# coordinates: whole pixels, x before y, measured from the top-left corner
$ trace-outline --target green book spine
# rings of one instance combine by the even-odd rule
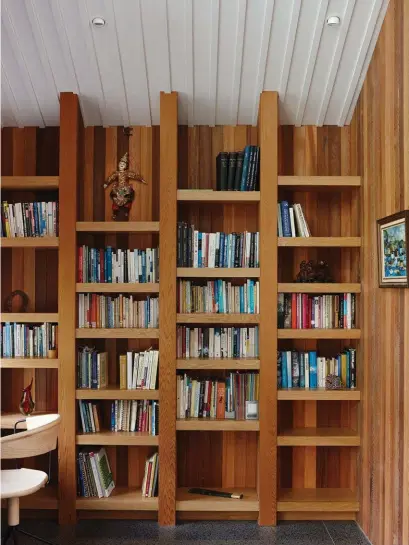
[[[234,187],[235,183],[235,179],[237,162],[237,152],[230,152],[229,155],[228,181],[227,186],[227,190],[232,191],[236,188]]]
[[[244,151],[242,151],[237,153],[236,171],[235,174],[234,190],[236,191],[240,191],[240,187],[243,169],[244,153]]]
[[[247,191],[251,190],[251,183],[253,174],[255,158],[255,146],[250,146],[249,165],[247,173],[245,189]]]

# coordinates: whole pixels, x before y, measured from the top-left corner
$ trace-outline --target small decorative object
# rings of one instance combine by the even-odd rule
[[[381,219],[377,221],[378,233],[378,249],[379,287],[409,287],[408,274],[407,252],[409,236],[409,209]]]
[[[249,420],[258,420],[258,401],[246,401],[246,407],[245,418]]]
[[[104,184],[105,189],[112,184],[113,184],[110,194],[110,196],[113,202],[112,207],[112,217],[115,221],[120,208],[124,208],[125,212],[125,217],[129,217],[129,211],[132,205],[135,193],[133,187],[130,185],[129,180],[135,180],[146,184],[147,182],[137,173],[128,170],[129,166],[129,162],[128,153],[126,152],[118,163],[118,170],[113,172],[108,178]]]
[[[336,375],[332,374],[328,374],[326,378],[325,384],[325,388],[329,390],[336,390],[344,388],[342,383],[341,378]]]
[[[26,416],[30,415],[34,410],[35,406],[35,403],[32,397],[32,393],[31,392],[33,384],[33,379],[31,379],[31,383],[27,387],[23,389],[22,397],[21,398],[19,407],[22,414]]]
[[[54,347],[53,349],[49,349],[47,353],[47,357],[50,359],[56,359],[57,357],[57,351]]]
[[[308,261],[303,260],[300,265],[300,271],[297,275],[296,282],[303,283],[327,283],[334,282],[330,273],[328,264],[324,261],[317,261],[315,264],[312,260]]]
[[[27,311],[27,308],[29,303],[29,299],[26,293],[20,290],[14,290],[11,294],[7,296],[4,303],[5,309],[8,312],[22,313]]]

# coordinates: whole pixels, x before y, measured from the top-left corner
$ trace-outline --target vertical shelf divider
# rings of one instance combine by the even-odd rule
[[[75,352],[76,288],[76,235],[77,189],[79,178],[81,155],[80,148],[83,125],[77,95],[68,92],[60,94],[60,149],[59,172],[60,179],[59,192],[59,233],[60,245],[58,274],[59,356],[60,363],[58,379],[58,399],[61,422],[58,447],[59,461],[59,524],[74,524],[76,520],[76,503],[75,404],[76,356]]]
[[[260,336],[259,343],[260,365],[260,386],[259,409],[260,428],[259,439],[258,489],[259,501],[259,525],[275,525],[277,518],[276,511],[277,497],[277,377],[276,364],[277,342],[277,213],[278,191],[278,96],[277,92],[266,91],[261,93],[259,109],[260,179],[260,206],[259,210],[260,254]]]
[[[160,355],[160,413],[159,454],[160,458],[159,473],[159,525],[174,525],[176,517],[176,474],[177,470],[176,455],[176,244],[178,157],[178,96],[176,92],[168,93],[161,92],[160,101],[160,238],[159,242],[160,266],[159,297],[160,319],[159,347]]]

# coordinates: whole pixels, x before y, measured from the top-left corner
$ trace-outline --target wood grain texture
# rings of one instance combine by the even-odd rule
[[[95,232],[104,233],[152,233],[159,232],[159,222],[153,221],[135,221],[123,222],[103,221],[95,222],[81,221],[76,223],[76,228],[78,232],[86,232],[91,233]]]
[[[322,388],[313,390],[303,389],[297,389],[282,389],[278,391],[278,400],[326,400],[330,401],[343,400],[361,400],[361,392],[358,390],[345,389],[341,390],[327,390]]]
[[[403,0],[391,0],[358,103],[357,114],[361,116],[362,124],[359,146],[363,183],[362,192],[363,210],[362,215],[363,251],[361,263],[365,301],[363,307],[363,353],[364,360],[362,418],[362,474],[359,523],[373,544],[395,543],[401,545],[409,542],[409,408],[408,401],[409,367],[409,290],[397,289],[382,289],[378,287],[376,220],[409,208],[409,47],[408,40],[409,12],[408,3]]]
[[[176,359],[176,368],[181,370],[188,369],[195,369],[218,370],[216,369],[231,370],[237,369],[246,370],[260,370],[260,359],[244,358],[239,359],[233,358],[191,358],[189,359]]]
[[[140,400],[144,399],[157,400],[159,399],[159,390],[134,390],[120,389],[119,386],[111,385],[106,388],[96,389],[76,389],[76,399],[112,400],[120,399],[127,400]]]
[[[361,335],[361,329],[278,329],[278,339],[359,339]]]
[[[1,176],[1,190],[12,190],[16,191],[21,190],[29,190],[33,191],[42,190],[58,189],[59,183],[59,176]]]
[[[178,419],[176,422],[176,430],[187,431],[185,430],[208,431],[259,431],[259,421],[255,420],[212,419],[203,418],[189,418],[185,419]]]
[[[3,368],[26,369],[34,369],[59,368],[59,359],[43,358],[0,358],[0,367]]]
[[[260,269],[258,268],[184,268],[177,268],[177,277],[180,278],[260,278]]]
[[[147,446],[158,445],[158,436],[153,436],[145,432],[121,432],[104,431],[96,433],[77,433],[76,438],[76,445],[110,445],[139,446]]]
[[[1,246],[4,248],[18,248],[22,249],[49,248],[58,248],[59,244],[59,239],[56,237],[46,236],[48,237],[30,238],[1,238]]]
[[[260,314],[234,313],[235,314],[212,313],[178,313],[176,319],[177,323],[209,324],[258,324],[260,321]]]
[[[30,313],[32,312],[24,313],[14,313],[5,312],[1,314],[1,321],[4,322],[37,323],[48,322],[58,323],[58,313]]]
[[[194,494],[189,493],[187,488],[177,488],[176,507],[177,511],[220,511],[224,512],[231,511],[259,511],[259,504],[257,496],[257,491],[254,489],[237,488],[228,490],[229,493],[243,494],[243,498],[239,500],[234,499]],[[221,490],[219,487],[217,490]]]
[[[76,283],[76,293],[159,293],[159,283]]]
[[[258,470],[259,474],[258,491],[260,508],[258,521],[262,525],[271,525],[276,523],[277,460],[276,456],[277,446],[277,373],[276,364],[277,339],[272,332],[277,330],[277,204],[278,198],[277,188],[278,166],[278,93],[264,91],[260,96],[259,117],[260,176],[260,271],[260,331],[259,335],[260,373],[259,415],[260,421]]]
[[[221,191],[205,190],[202,189],[198,190],[177,190],[177,201],[198,202],[210,202],[233,203],[238,202],[243,203],[256,202],[260,201],[260,191],[245,191],[241,192]]]
[[[318,511],[322,512],[327,511],[333,512],[342,511],[359,511],[359,503],[354,492],[347,489],[316,488],[312,489],[280,489],[277,507],[279,512],[288,511],[292,512],[301,511]]]
[[[154,339],[159,337],[159,329],[155,328],[77,328],[75,331],[76,338],[87,339],[95,339],[99,338],[104,339]]]
[[[160,253],[161,264],[159,301],[160,309],[160,333],[159,337],[160,349],[160,424],[159,450],[160,456],[159,478],[161,490],[159,504],[159,522],[163,525],[175,525],[176,465],[176,382],[175,378],[176,364],[176,224],[177,220],[176,199],[178,172],[178,98],[177,93],[161,93],[160,102]]]
[[[76,499],[76,466],[75,443],[75,402],[76,372],[74,363],[76,359],[75,332],[76,318],[75,290],[76,280],[76,233],[75,228],[77,209],[77,186],[81,180],[79,167],[81,158],[80,149],[83,127],[77,94],[69,93],[62,93],[60,99],[60,219],[60,244],[61,248],[59,263],[59,328],[63,333],[59,339],[60,364],[59,377],[59,412],[62,418],[59,442],[59,519],[62,524],[74,523],[76,519],[75,503]]]
[[[350,429],[333,427],[320,428],[308,427],[302,428],[294,428],[285,430],[278,435],[278,445],[281,446],[360,446],[360,438],[358,432]]]
[[[329,247],[333,248],[338,247],[361,247],[361,237],[347,237],[325,236],[320,237],[316,236],[312,236],[310,237],[278,237],[278,245],[284,247]]]
[[[141,490],[136,488],[116,487],[112,493],[108,498],[77,498],[76,503],[76,508],[79,510],[116,511],[158,511],[158,498],[143,498],[141,494]]]
[[[281,186],[299,188],[311,188],[315,187],[324,189],[341,187],[359,187],[361,184],[361,176],[315,176],[278,176],[278,185]]]
[[[317,283],[278,283],[278,293],[309,293],[324,294],[333,293],[337,294],[342,293],[361,293],[361,284],[357,283],[323,283],[325,284]]]

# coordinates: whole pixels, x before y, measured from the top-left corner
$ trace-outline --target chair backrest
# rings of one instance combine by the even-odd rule
[[[57,414],[48,414],[50,415],[30,416],[26,418],[27,431],[22,432],[0,438],[1,451],[1,459],[13,459],[24,458],[44,454],[56,448],[58,433],[61,417]]]

